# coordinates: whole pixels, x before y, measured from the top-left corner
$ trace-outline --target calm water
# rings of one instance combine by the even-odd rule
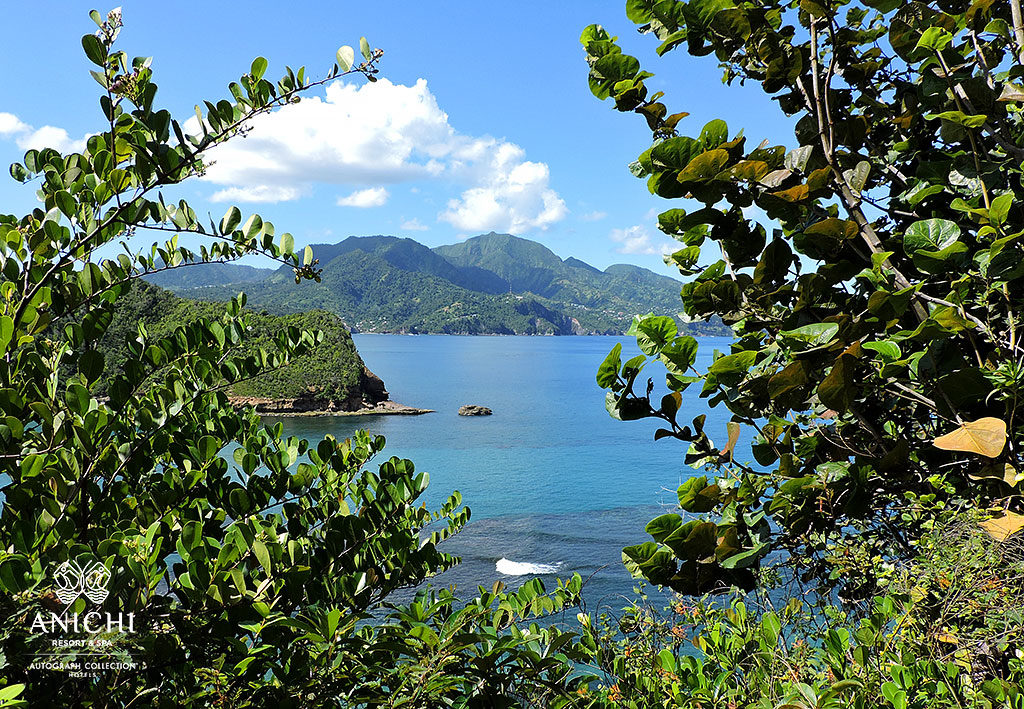
[[[675,488],[695,471],[684,465],[685,444],[670,439],[654,443],[655,419],[625,423],[610,419],[604,408],[604,393],[595,383],[596,368],[616,342],[623,342],[624,359],[639,353],[630,337],[479,337],[375,335],[355,335],[356,345],[368,367],[384,380],[393,400],[437,412],[420,416],[284,418],[286,434],[316,439],[330,433],[342,439],[359,427],[387,437],[385,453],[413,460],[417,470],[431,473],[425,502],[434,509],[454,490],[460,490],[473,518],[462,533],[444,544],[447,551],[463,556],[463,565],[434,580],[472,590],[500,579],[513,586],[538,574],[549,584],[556,569],[558,577],[576,572],[591,578],[585,592],[590,608],[600,605],[618,609],[634,584],[620,564],[622,546],[649,540],[643,529],[648,520],[675,505]],[[707,412],[706,430],[715,441],[725,439],[727,413],[723,408],[709,409],[693,388],[685,393],[680,422]],[[728,338],[701,338],[697,367],[706,369],[716,348],[727,352]],[[459,417],[456,412],[463,403],[489,406],[495,414],[487,417]],[[663,393],[664,370],[659,367],[644,372],[655,379],[655,394]],[[748,450],[746,440],[737,449]]]

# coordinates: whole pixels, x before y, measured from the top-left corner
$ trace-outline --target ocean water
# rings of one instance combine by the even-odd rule
[[[643,528],[651,518],[676,507],[676,487],[697,472],[684,464],[686,444],[670,439],[654,442],[657,419],[623,422],[612,419],[604,409],[604,392],[596,385],[595,372],[615,343],[622,342],[624,359],[640,353],[631,337],[511,337],[417,336],[360,334],[354,340],[367,366],[384,380],[393,400],[436,412],[419,416],[384,416],[283,418],[286,434],[318,439],[329,433],[343,439],[359,428],[388,438],[384,455],[411,459],[418,470],[430,473],[430,486],[425,496],[428,507],[437,508],[452,490],[459,490],[473,517],[463,532],[444,543],[444,550],[462,556],[463,564],[431,581],[438,586],[454,585],[468,593],[501,579],[512,588],[538,575],[550,587],[554,578],[579,572],[587,581],[584,594],[589,608],[618,609],[625,605],[635,583],[621,565],[621,547],[649,540]],[[711,410],[693,387],[684,394],[680,422],[707,413],[706,430],[715,442],[725,440],[728,414],[722,406]],[[715,349],[728,351],[728,338],[700,338],[697,367],[707,369]],[[462,404],[479,404],[493,409],[492,417],[461,417],[456,414]],[[655,363],[642,376],[654,378],[656,397],[664,393],[664,369]],[[749,459],[749,437],[743,437],[737,448],[738,458]]]

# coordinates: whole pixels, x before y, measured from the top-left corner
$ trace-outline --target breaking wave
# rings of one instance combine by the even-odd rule
[[[496,571],[501,574],[512,576],[552,574],[557,572],[562,567],[562,562],[551,564],[540,564],[525,562],[512,561],[505,558],[500,558],[495,565]]]

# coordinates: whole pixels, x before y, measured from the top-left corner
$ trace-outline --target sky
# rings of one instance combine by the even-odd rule
[[[218,219],[233,203],[295,236],[296,245],[337,242],[351,235],[388,234],[413,238],[432,247],[494,230],[541,241],[561,257],[574,256],[601,268],[624,261],[674,275],[661,259],[677,243],[657,230],[657,212],[684,205],[654,197],[626,166],[650,145],[650,131],[640,116],[620,113],[591,95],[579,35],[587,24],[600,23],[656,77],[648,81],[649,92],[664,91],[670,112],[689,111],[679,129],[693,136],[713,117],[726,120],[734,137],[741,129],[751,143],[793,144],[791,125],[756,85],[725,87],[715,57],[692,58],[681,49],[658,58],[655,37],[639,35],[625,16],[623,0],[565,0],[558,2],[276,2],[221,3],[178,0],[168,4],[129,0],[121,6],[125,25],[117,45],[131,56],[152,56],[158,103],[181,121],[193,114],[194,104],[229,97],[226,85],[248,71],[254,56],[268,58],[267,78],[278,79],[286,66],[304,66],[313,78],[325,76],[340,45],[358,46],[360,35],[384,51],[379,81],[371,85],[356,75],[312,91],[303,102],[258,119],[250,133],[221,147],[206,175],[175,189],[200,213]],[[103,129],[98,86],[91,77],[79,38],[96,29],[87,13],[94,5],[64,0],[9,4],[5,8],[6,37],[0,49],[4,78],[0,85],[0,163],[14,163],[31,146],[75,150],[89,134]],[[36,206],[34,188],[20,185],[0,175],[0,212],[22,214]]]

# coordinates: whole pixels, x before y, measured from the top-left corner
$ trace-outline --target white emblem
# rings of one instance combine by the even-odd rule
[[[58,566],[54,574],[57,598],[65,605],[71,604],[81,595],[96,604],[102,603],[107,597],[109,593],[107,587],[110,577],[110,573],[102,563],[98,562],[87,563],[84,567],[73,561],[65,561]]]

